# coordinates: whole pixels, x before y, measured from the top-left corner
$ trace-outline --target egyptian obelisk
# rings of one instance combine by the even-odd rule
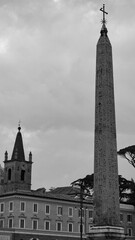
[[[114,86],[113,79],[113,70],[112,51],[112,47],[108,37],[108,31],[106,27],[105,12],[105,6],[103,3],[103,8],[99,9],[103,12],[102,26],[99,39],[97,43],[96,62],[96,81],[95,104],[95,131],[94,154],[94,226],[91,233],[88,237],[92,237],[95,239],[105,239],[105,236],[110,236],[110,239],[117,238],[123,238],[123,230],[120,226],[119,193],[118,171],[117,154],[116,129],[115,116]]]

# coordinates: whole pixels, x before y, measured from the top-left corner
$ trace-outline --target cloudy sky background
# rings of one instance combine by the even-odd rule
[[[48,189],[52,187],[69,185],[73,181],[88,174],[93,173],[94,130],[95,68],[96,44],[100,35],[102,13],[99,10],[105,2],[108,13],[107,20],[108,35],[111,41],[113,48],[114,76],[116,112],[117,130],[117,141],[118,149],[135,144],[135,30],[135,0],[107,0],[103,2],[99,0],[5,0],[0,0],[0,117],[0,148],[1,164],[3,167],[4,153],[6,149],[8,151],[10,160],[17,131],[19,119],[21,121],[22,133],[24,142],[26,161],[30,150],[33,154],[33,163],[32,188],[44,187]],[[119,158],[119,173],[128,179],[135,178],[135,169],[126,162],[126,160]]]

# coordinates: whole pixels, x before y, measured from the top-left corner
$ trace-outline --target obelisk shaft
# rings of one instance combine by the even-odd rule
[[[116,136],[115,109],[114,98],[113,70],[112,55],[112,49],[111,44],[107,35],[107,30],[104,22],[101,31],[101,35],[97,44],[96,69],[96,92],[95,115],[95,129],[94,162],[94,211],[95,215],[94,220],[96,226],[119,226],[119,194],[118,171],[117,155]]]

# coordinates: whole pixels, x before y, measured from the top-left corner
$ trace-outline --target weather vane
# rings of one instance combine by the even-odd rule
[[[101,24],[106,24],[105,14],[109,14],[105,11],[105,4],[103,4],[103,8],[99,8],[101,9],[99,10],[103,12],[103,18],[101,22],[103,23]]]

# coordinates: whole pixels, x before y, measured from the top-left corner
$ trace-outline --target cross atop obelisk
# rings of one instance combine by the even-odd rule
[[[99,10],[103,12],[103,16],[102,23],[105,24],[106,24],[105,14],[109,14],[105,11],[105,4],[103,4],[103,8],[99,8],[101,9]]]

